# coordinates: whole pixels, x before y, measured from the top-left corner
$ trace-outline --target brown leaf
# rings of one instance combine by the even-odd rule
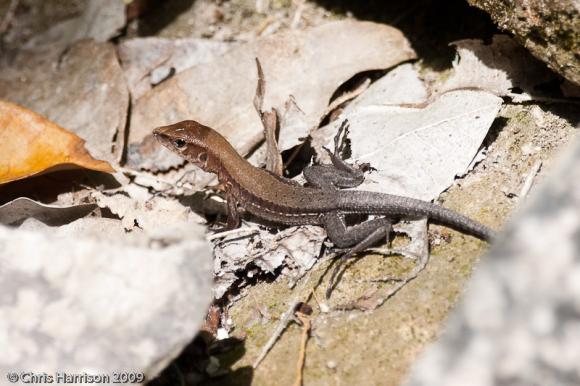
[[[76,166],[103,172],[111,172],[115,171],[108,162],[94,159],[84,147],[84,140],[66,130],[38,114],[13,103],[0,100],[0,162],[0,184],[21,179],[44,172],[67,169]]]

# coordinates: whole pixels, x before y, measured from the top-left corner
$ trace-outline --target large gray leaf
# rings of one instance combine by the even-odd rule
[[[310,127],[317,125],[334,91],[344,82],[359,72],[390,67],[416,57],[408,42],[399,30],[383,25],[366,22],[342,21],[328,24],[305,31],[291,31],[281,35],[264,38],[233,48],[225,54],[208,63],[192,67],[152,90],[140,99],[133,110],[129,140],[130,144],[140,143],[155,127],[187,119],[194,119],[215,128],[227,137],[241,153],[246,154],[262,137],[262,125],[252,104],[257,82],[255,58],[260,58],[266,79],[265,111],[274,106],[281,110],[289,97],[294,95],[297,105],[305,114],[305,122]]]

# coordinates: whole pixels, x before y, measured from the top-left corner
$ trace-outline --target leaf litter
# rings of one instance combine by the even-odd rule
[[[232,72],[237,80],[226,80],[225,84],[239,80],[239,72],[249,72],[239,68],[240,58],[263,51],[280,50],[277,54],[296,67],[295,62],[301,63],[297,69],[275,70],[289,65],[285,62],[272,69],[267,67],[268,87],[266,94],[266,103],[282,109],[281,141],[284,149],[300,142],[323,118],[325,107],[321,102],[327,100],[335,89],[350,76],[364,70],[389,67],[389,63],[399,62],[412,58],[413,54],[404,42],[391,42],[393,51],[399,52],[398,58],[384,58],[391,53],[386,49],[380,57],[365,61],[365,67],[360,68],[360,56],[352,55],[353,59],[341,58],[344,64],[334,65],[339,69],[328,72],[328,80],[321,82],[329,86],[309,90],[288,88],[288,83],[293,82],[297,72],[308,72],[309,67],[314,67],[306,53],[300,61],[285,45],[297,38],[282,35],[268,38],[229,50],[223,45],[207,45],[208,49],[200,63],[185,62],[182,56],[173,57],[176,47],[187,46],[192,50],[204,49],[203,43],[195,41],[184,41],[173,44],[166,40],[138,39],[126,42],[120,49],[124,72],[131,85],[129,89],[137,94],[146,89],[143,101],[137,100],[129,140],[140,135],[144,130],[156,126],[155,121],[142,124],[143,114],[152,119],[151,112],[153,102],[162,104],[166,94],[175,96],[176,91],[183,92],[185,84],[200,82],[200,67],[203,76],[207,76],[209,68],[217,69],[212,76],[221,76],[220,70]],[[399,128],[397,117],[403,121],[409,120],[409,112],[420,108],[392,106],[396,104],[427,104],[427,97],[425,89],[411,65],[403,65],[389,72],[349,105],[340,117],[351,120],[351,144],[354,158],[369,163],[379,171],[368,176],[364,188],[371,190],[389,186],[391,192],[430,199],[449,186],[450,182],[459,171],[448,172],[445,178],[435,178],[423,164],[416,168],[425,174],[409,173],[410,168],[400,169],[401,165],[407,166],[411,163],[400,161],[396,168],[389,164],[396,157],[397,149],[406,149],[400,153],[409,153],[409,148],[400,145],[395,139],[416,136],[416,132],[409,135],[403,130],[412,130],[421,125],[421,113],[416,111],[417,118],[391,138],[390,160],[372,158],[368,153],[369,144],[363,142],[365,138],[385,137],[382,132],[368,131],[374,123],[377,128],[386,121]],[[258,236],[243,238],[226,244],[224,239],[214,243],[216,254],[216,276],[223,279],[216,291],[217,296],[225,294],[233,283],[239,281],[234,272],[244,272],[250,263],[270,274],[285,264],[302,272],[310,268],[318,255],[324,238],[321,233],[307,227],[283,231],[275,237],[266,230],[256,226],[248,226]],[[117,191],[105,194],[97,191],[90,194],[91,201],[121,219],[125,230],[145,229],[148,233],[176,220],[185,223],[203,223],[202,218],[189,212],[173,199],[150,195],[144,187],[139,194],[137,189],[122,188]],[[368,23],[341,22],[315,29],[310,35],[299,33],[298,50],[308,52],[309,44],[314,46],[316,41],[326,40],[337,31],[354,30],[360,29],[364,31],[351,39],[369,39],[374,44],[384,43],[388,38],[376,34],[392,35],[401,40],[401,36],[395,31],[381,26],[375,27]],[[230,127],[237,127],[235,133],[246,138],[259,138],[261,133],[246,130],[260,125],[250,125],[248,119],[255,120],[250,114],[241,114],[232,119],[220,116],[213,119],[228,121]],[[175,69],[178,75],[154,89],[151,74],[163,67]],[[210,108],[194,96],[189,96],[188,111],[183,117],[196,116],[194,112],[203,109],[208,115],[222,110]],[[414,183],[419,186],[424,176],[429,176],[428,180],[439,179],[439,184],[429,193],[410,192],[409,187]],[[475,137],[481,139],[470,142],[471,147],[479,147],[489,119],[481,119],[483,130],[476,135],[465,134],[467,139]],[[218,89],[209,91],[210,95],[224,95],[223,85],[206,82],[204,87]],[[159,52],[139,62],[140,54],[150,46],[159,47]],[[227,103],[239,108],[245,94],[235,93]],[[145,144],[151,148],[146,155],[158,155],[158,146],[146,137]],[[329,127],[313,132],[314,144],[321,140],[320,133],[329,133]],[[468,158],[470,151],[453,150],[449,153]],[[255,76],[250,76],[239,85],[247,84],[255,87]],[[329,48],[336,51],[336,47],[343,43],[340,35]],[[382,175],[380,170],[400,171],[399,175]],[[374,141],[374,148],[381,149],[387,141]],[[454,100],[465,100],[465,96],[475,92],[465,91]],[[143,163],[149,162],[148,167],[158,171],[148,157],[144,157]],[[168,164],[165,168],[180,166],[184,162],[179,158],[176,164]],[[208,176],[198,181],[205,186],[210,180]],[[324,75],[317,72],[312,79],[320,80]],[[238,148],[251,148],[248,144],[238,143]],[[404,182],[404,176],[414,176],[414,180]],[[313,106],[307,114],[301,106]],[[451,112],[444,107],[439,114],[444,115]],[[428,154],[425,147],[419,147],[419,153]],[[193,174],[204,177],[205,173],[196,170]],[[183,176],[189,167],[174,175]],[[431,118],[427,117],[423,125],[429,126]],[[293,129],[294,141],[289,133],[288,127]],[[220,250],[216,247],[228,244],[228,248]],[[327,55],[329,61],[336,60],[335,56]],[[436,170],[441,169],[441,165],[430,165]],[[461,121],[462,115],[449,119]],[[152,185],[140,179],[146,188]],[[446,158],[439,161],[450,163],[451,159]],[[466,106],[457,106],[456,110],[463,110]],[[196,92],[202,93],[204,89],[195,88]],[[147,86],[138,85],[144,79]],[[424,157],[422,162],[428,162],[430,157]],[[301,99],[295,96],[309,94]],[[163,185],[172,182],[165,179]],[[140,180],[138,174],[133,181]],[[339,118],[331,126],[338,124]],[[197,189],[194,183],[190,188]],[[210,104],[217,103],[211,99]]]
[[[368,183],[362,188],[380,190],[385,185],[404,194],[431,199],[451,184],[454,176],[465,171],[478,149],[502,100],[486,91],[456,90],[430,96],[410,64],[397,65],[416,56],[399,30],[371,23],[347,21],[331,23],[321,27],[277,35],[234,46],[208,43],[200,62],[190,62],[176,52],[179,42],[155,41],[127,42],[120,54],[126,56],[120,68],[112,45],[88,42],[76,43],[59,62],[61,52],[44,47],[32,52],[23,51],[1,65],[0,96],[18,101],[55,119],[67,128],[78,129],[81,137],[90,136],[89,148],[114,163],[120,160],[130,92],[134,103],[129,129],[128,166],[121,187],[113,191],[89,190],[90,202],[108,213],[108,218],[74,218],[84,207],[63,207],[59,214],[67,224],[59,227],[71,238],[55,246],[61,250],[74,247],[102,252],[120,259],[123,254],[134,255],[125,248],[103,242],[104,235],[124,243],[123,234],[140,240],[141,245],[160,245],[160,250],[137,249],[142,255],[164,256],[190,238],[199,241],[205,232],[195,224],[205,221],[159,188],[177,182],[194,168],[176,159],[164,162],[162,155],[155,163],[148,160],[160,150],[153,142],[143,142],[155,126],[193,118],[217,128],[246,156],[261,142],[260,120],[251,107],[256,79],[254,57],[262,59],[268,84],[265,99],[267,108],[274,107],[283,112],[280,131],[282,150],[300,144],[311,132],[316,151],[328,143],[337,124],[344,119],[350,120],[352,159],[371,163],[377,170],[370,173]],[[253,266],[270,275],[280,271],[296,277],[311,268],[319,254],[325,232],[315,227],[288,228],[275,235],[260,227],[244,225],[238,232],[242,237],[235,243],[236,233],[213,238],[214,251],[215,298],[225,295],[234,283],[244,286]],[[322,129],[315,130],[326,115],[330,99],[338,87],[358,72],[393,68],[347,106],[338,119]],[[24,242],[33,238],[43,245],[42,236],[30,233],[30,229],[50,229],[44,224],[29,218],[21,231],[0,229],[6,237]],[[403,155],[408,158],[423,155],[438,155],[434,166],[422,158],[408,180],[384,171],[406,166]],[[209,176],[196,172],[196,181],[185,180],[189,190],[198,190],[210,182]],[[27,202],[28,210],[50,218],[53,208],[41,203]],[[190,260],[206,260],[205,252],[187,254],[185,246],[178,255]],[[26,71],[26,81],[20,90],[12,80],[19,71]],[[23,202],[14,201],[0,208],[17,214]],[[151,44],[160,50],[142,61],[138,59]],[[96,238],[98,249],[92,241],[74,239],[85,232]],[[182,42],[196,53],[205,43]],[[99,85],[93,90],[78,88],[88,82]],[[137,159],[132,158],[143,146],[150,147]],[[38,76],[39,68],[49,68],[48,76]],[[35,251],[10,249],[10,252],[31,254]],[[10,214],[20,222],[25,216]],[[341,48],[347,45],[353,48],[352,53]],[[207,272],[196,271],[193,275],[203,275]],[[93,57],[106,58],[95,63]],[[95,112],[87,106],[99,106]]]
[[[368,163],[376,170],[369,173],[361,188],[428,200],[432,200],[451,185],[456,175],[464,173],[480,147],[503,102],[502,99],[486,91],[468,90],[457,90],[445,93],[421,106],[398,106],[371,103],[358,105],[351,110],[345,111],[333,125],[334,129],[345,119],[349,121],[352,158],[358,162]],[[328,138],[323,145],[330,146],[331,142]]]

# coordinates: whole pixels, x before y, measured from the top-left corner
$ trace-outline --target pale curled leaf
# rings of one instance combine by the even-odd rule
[[[428,200],[432,200],[451,185],[456,175],[461,174],[467,169],[486,135],[502,104],[501,98],[487,92],[470,90],[458,90],[441,95],[423,107],[400,106],[372,104],[368,105],[359,105],[341,116],[342,117],[332,124],[334,133],[343,119],[348,119],[350,123],[352,158],[359,162],[367,162],[378,171],[370,172],[361,188]],[[331,139],[329,135],[325,140],[327,146],[331,146]]]
[[[48,205],[23,197],[22,197],[0,206],[0,224],[9,225],[17,225],[26,219],[32,217],[46,224],[53,225],[60,225],[65,224],[84,216],[88,214],[96,208],[96,204],[84,204],[67,206],[55,205]]]
[[[198,228],[200,223],[205,222],[201,217],[174,199],[150,195],[145,188],[141,188],[137,186],[130,186],[111,194],[106,194],[96,191],[90,194],[99,207],[108,209],[120,218],[126,230],[141,229],[151,235],[158,237],[167,237],[173,239],[182,239],[187,238],[189,233]]]
[[[523,47],[507,35],[495,35],[489,45],[480,40],[471,39],[461,40],[451,44],[457,48],[457,57],[453,64],[454,70],[451,76],[444,84],[441,89],[442,92],[460,88],[479,88],[493,93],[499,96],[508,96],[515,102],[521,102],[533,100],[537,96],[541,96],[536,86],[551,80],[556,80],[555,76],[544,64],[534,57]]]
[[[428,93],[425,86],[421,80],[418,73],[411,64],[403,64],[393,69],[376,81],[365,91],[347,105],[337,121],[317,129],[311,133],[313,146],[317,152],[317,156],[326,163],[331,163],[328,155],[321,147],[331,145],[339,124],[352,113],[356,113],[358,109],[374,105],[383,106],[417,105],[424,104],[428,98]]]

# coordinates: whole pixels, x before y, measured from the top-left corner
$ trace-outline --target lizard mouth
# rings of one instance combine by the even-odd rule
[[[154,129],[152,133],[153,133],[154,137],[160,139],[165,137],[166,139],[167,135],[166,132],[167,132],[169,127],[167,126],[161,126],[163,127],[158,127]]]
[[[155,128],[152,133],[156,140],[158,140],[162,145],[171,149],[172,147],[172,142],[171,137],[168,132],[170,128],[170,126],[163,126],[161,127]]]

